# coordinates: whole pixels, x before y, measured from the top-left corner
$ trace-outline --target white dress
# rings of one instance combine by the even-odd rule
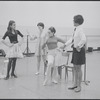
[[[46,34],[42,33],[41,35],[40,33],[35,37],[37,37],[37,41],[36,45],[35,54],[37,56],[46,55],[47,53],[47,48],[42,49],[42,46],[45,41],[46,37]]]
[[[67,60],[67,56],[63,56],[62,53],[64,52],[58,49],[60,48],[55,48],[57,49],[48,50],[47,59],[49,64],[50,63],[51,63],[55,65],[56,67],[66,64]]]
[[[6,55],[6,58],[23,58],[24,57],[21,50],[20,45],[19,47],[18,43],[14,44],[11,48],[10,46]]]

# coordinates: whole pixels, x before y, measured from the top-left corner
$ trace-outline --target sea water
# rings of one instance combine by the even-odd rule
[[[87,47],[93,47],[94,49],[98,49],[96,48],[100,47],[100,29],[96,28],[84,28],[84,32],[87,38]],[[27,35],[34,35],[38,34],[38,30],[37,27],[33,26],[16,26],[16,27],[25,37],[24,36],[24,41],[21,47],[22,51],[22,52],[26,52],[27,42]],[[55,27],[56,31],[56,35],[67,41],[69,39],[73,33],[73,27]],[[31,42],[30,37],[28,37],[28,47],[30,52],[33,53],[35,52],[35,47],[37,42],[36,40],[32,41]],[[1,40],[7,29],[7,26],[0,26],[0,40]],[[8,49],[9,48],[0,42],[0,49],[6,50],[5,51],[6,53]],[[46,27],[44,32],[47,32],[48,28],[49,27]],[[9,42],[9,40],[10,39],[6,38],[6,41]],[[21,39],[19,35],[18,37],[19,41]],[[69,45],[68,50],[71,50],[70,46]],[[62,44],[60,43],[57,45],[59,46]]]

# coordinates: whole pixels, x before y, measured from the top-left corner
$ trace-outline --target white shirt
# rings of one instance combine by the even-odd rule
[[[86,44],[86,37],[81,26],[82,25],[76,27],[76,32],[75,30],[73,34],[75,35],[71,37],[65,44],[66,46],[71,45],[69,44],[74,44],[74,48],[76,48],[78,45],[80,49],[81,48],[85,45],[83,44]],[[74,42],[72,43],[72,41],[74,38]]]

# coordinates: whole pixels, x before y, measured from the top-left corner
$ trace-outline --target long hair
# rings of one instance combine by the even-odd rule
[[[14,22],[15,24],[15,21],[11,20],[10,20],[7,28],[8,29],[6,30],[11,32],[12,31],[11,26]]]

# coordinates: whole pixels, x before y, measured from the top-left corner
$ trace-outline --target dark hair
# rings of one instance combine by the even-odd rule
[[[44,30],[44,24],[41,22],[40,21],[37,25],[37,26],[41,26]]]
[[[8,31],[11,31],[11,27],[10,26],[14,23],[16,22],[12,20],[10,20],[7,28]]]
[[[84,20],[85,19],[81,16],[83,15],[78,15],[74,16],[74,22],[79,24],[79,25],[83,24]]]
[[[56,31],[54,27],[50,27],[49,30],[52,32],[56,33]]]

